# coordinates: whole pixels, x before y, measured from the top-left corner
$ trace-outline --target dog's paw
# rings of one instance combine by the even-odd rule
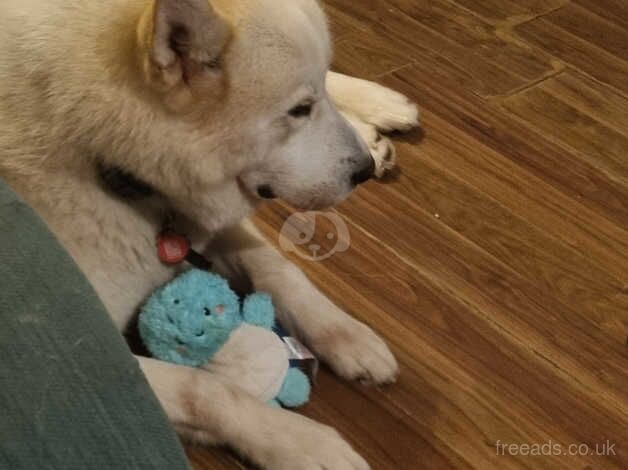
[[[384,341],[367,326],[356,320],[351,319],[342,324],[326,328],[318,337],[310,339],[310,345],[321,359],[325,361],[339,376],[351,380],[358,380],[368,384],[386,384],[395,382],[399,373],[399,369],[396,359]]]
[[[354,116],[365,123],[375,126],[380,132],[403,131],[408,131],[419,125],[419,111],[417,105],[413,103],[404,95],[377,83],[336,73],[329,72],[327,82],[327,89],[333,100],[341,111]]]
[[[369,470],[371,466],[332,428],[321,424],[297,414],[281,410],[273,410],[269,414],[270,422],[265,423],[268,427],[263,435],[264,439],[256,442],[266,444],[261,446],[254,444],[249,452],[249,457],[256,463],[261,465],[268,470]]]
[[[365,122],[374,126],[381,132],[385,132],[400,131],[405,132],[419,126],[419,110],[417,105],[413,103],[404,95],[393,90],[373,82],[366,82],[369,84],[364,86],[364,101],[360,106],[359,113],[355,113]]]
[[[350,113],[343,113],[344,116],[356,131],[368,147],[371,154],[375,161],[375,175],[379,178],[383,177],[386,172],[394,168],[396,164],[396,150],[392,141],[381,134],[374,125],[366,123]]]
[[[392,141],[378,133],[376,138],[373,142],[369,142],[369,147],[371,154],[375,161],[375,174],[377,178],[382,178],[386,173],[394,168],[396,164],[396,150]]]
[[[289,331],[304,342],[321,360],[325,362],[341,377],[352,380],[361,380],[368,383],[381,384],[395,382],[399,369],[395,358],[384,341],[367,326],[350,316],[314,287],[301,271],[295,266],[288,263],[283,268],[281,277],[276,274],[268,279],[256,279],[255,283],[256,289],[270,292],[273,297],[278,318]]]

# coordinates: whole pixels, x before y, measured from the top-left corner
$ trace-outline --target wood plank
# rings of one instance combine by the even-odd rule
[[[352,22],[347,20],[346,16],[334,14],[333,9],[326,4],[323,3],[322,5],[327,15],[329,27],[334,43],[338,43],[357,31]]]
[[[569,3],[565,7],[544,16],[544,19],[575,36],[606,51],[624,61],[628,61],[628,30],[590,11],[587,7],[578,5],[573,3]]]
[[[515,23],[537,17],[564,6],[569,0],[525,0],[521,1],[507,0],[455,0],[455,3],[462,6],[493,24],[506,23]]]
[[[469,241],[452,232],[431,214],[424,211],[406,197],[385,186],[375,186],[350,199],[338,211],[379,240],[386,240],[389,228],[393,222],[399,231],[394,248],[400,259],[418,269],[428,270],[430,279],[439,278],[442,287],[455,288],[457,297],[477,306],[480,311],[491,312],[491,322],[498,322],[503,330],[516,336],[516,332],[526,331],[525,344],[542,354],[563,371],[569,371],[569,376],[581,383],[594,382],[608,394],[610,408],[615,408],[628,397],[628,391],[623,387],[628,369],[625,345],[615,342],[599,329],[593,328],[587,320],[513,271],[506,269],[503,262],[487,254]],[[390,201],[388,205],[371,205],[378,200]],[[602,377],[596,373],[601,368],[609,372]]]
[[[567,151],[544,135],[534,132],[526,124],[514,119],[499,109],[467,93],[457,85],[458,78],[447,64],[426,56],[419,62],[423,65],[412,67],[385,79],[384,83],[402,91],[421,103],[423,108],[430,111],[453,127],[461,130],[483,145],[493,150],[498,165],[506,164],[505,172],[499,178],[509,178],[509,171],[518,166],[591,209],[588,213],[592,216],[597,212],[622,227],[628,226],[628,192],[625,186],[609,178],[584,161],[575,159],[564,166]],[[623,245],[624,233],[600,221],[613,242]],[[581,218],[583,228],[590,224],[586,218],[573,214],[576,219]],[[490,169],[491,161],[483,163],[490,175],[496,171]],[[516,166],[502,162],[506,159]],[[481,154],[477,153],[475,158],[482,159]],[[519,184],[514,177],[513,185]]]
[[[628,94],[628,63],[607,51],[563,29],[542,16],[541,18],[519,25],[514,29],[521,38],[555,56],[561,60],[584,72],[598,80],[614,87],[625,95]]]
[[[628,136],[628,99],[615,92],[612,88],[594,80],[574,70],[569,69],[564,72],[539,84],[539,88],[575,108],[580,112],[591,117],[605,126],[618,132],[624,136]]]
[[[437,215],[439,221],[482,248],[552,296],[569,306],[576,312],[616,340],[619,344],[623,344],[628,334],[628,296],[621,295],[625,278],[628,274],[628,261],[624,267],[622,276],[616,277],[609,274],[605,267],[585,255],[590,245],[586,242],[575,248],[560,242],[560,234],[555,238],[550,236],[555,230],[548,231],[531,225],[528,220],[507,209],[512,203],[505,201],[506,194],[487,196],[458,176],[454,177],[446,166],[431,162],[437,159],[449,160],[447,140],[451,140],[452,134],[440,134],[421,146],[421,152],[402,159],[403,174],[394,187],[394,191],[409,198],[427,212]],[[561,217],[556,211],[554,218]],[[518,206],[512,209],[521,212]],[[598,243],[594,238],[590,243]]]
[[[390,4],[439,35],[434,42],[434,51],[441,51],[443,40],[448,39],[464,47],[468,53],[474,51],[478,56],[502,69],[515,73],[524,82],[533,81],[553,71],[549,58],[543,52],[529,47],[525,47],[503,35],[499,35],[494,26],[472,15],[465,14],[465,10],[454,3],[446,0],[432,0],[428,2],[417,2],[413,0],[385,0]],[[424,42],[424,38],[418,36],[417,41]]]
[[[373,34],[363,32],[346,36],[344,40],[337,43],[335,49],[333,69],[339,72],[363,78],[372,79],[412,63],[413,49],[407,45],[385,41]]]
[[[407,50],[410,45],[413,60],[420,62],[422,55],[438,55],[458,69],[466,87],[481,96],[492,96],[506,94],[523,86],[531,80],[536,80],[555,71],[549,57],[543,51],[498,37],[493,27],[479,18],[466,15],[464,10],[441,1],[425,3],[424,8],[415,7],[413,2],[398,0],[371,0],[359,4],[346,0],[335,0],[334,7],[330,9],[333,15],[351,17],[359,29],[375,38],[369,41],[389,44],[393,47]]]
[[[339,381],[324,368],[317,382],[315,402],[307,414],[311,418],[328,423],[338,423],[337,428],[369,462],[372,468],[400,468],[406,465],[420,462],[431,468],[465,468],[464,460],[456,456],[449,456],[445,445],[428,435],[404,415],[394,411],[390,403],[388,388],[380,389],[362,387],[358,384],[347,384]],[[416,376],[410,375],[402,381],[413,390],[417,390]]]
[[[503,100],[501,105],[510,112],[524,121],[527,126],[536,130],[539,134],[546,135],[567,149],[566,155],[561,166],[567,166],[576,159],[582,159],[606,177],[628,188],[628,138],[620,133],[605,126],[588,115],[581,112],[570,104],[546,92],[541,87],[536,87]]]
[[[410,47],[413,52],[411,53],[412,61],[420,63],[423,57],[437,57],[446,64],[451,71],[450,77],[455,80],[458,87],[464,90],[468,90],[474,93],[490,95],[495,89],[507,92],[507,88],[514,86],[520,86],[522,82],[511,83],[509,78],[504,82],[504,77],[499,74],[495,75],[491,72],[483,73],[478,73],[477,68],[471,69],[464,66],[470,64],[456,64],[426,49],[420,50],[419,46],[412,45],[408,46],[377,31],[373,30],[360,33],[360,41],[366,42],[387,43],[398,49]],[[334,63],[334,69],[343,73],[360,77],[365,77],[371,65],[365,57],[356,55],[352,57],[350,61],[345,59],[351,54],[352,47],[345,47],[341,42]],[[394,57],[383,59],[391,62],[398,60]],[[507,86],[503,87],[505,82]]]
[[[580,6],[595,14],[625,28],[628,28],[628,3],[624,0],[598,0],[594,1],[588,0],[571,0],[572,3]]]
[[[425,115],[432,124],[430,131],[430,140],[421,147],[420,156],[415,155],[409,144],[399,144],[400,151],[408,153],[411,157],[401,157],[402,162],[412,158],[405,171],[410,173],[416,158],[424,159],[430,165],[450,174],[496,201],[511,212],[577,252],[585,253],[588,258],[618,279],[624,279],[628,274],[628,234],[626,230],[614,225],[574,200],[558,191],[550,185],[532,175],[486,146],[425,110]],[[423,179],[419,173],[415,185],[423,185]]]
[[[331,18],[342,18],[342,21],[352,25],[353,28],[362,31],[368,31],[372,23],[378,16],[378,4],[373,0],[368,0],[362,3],[362,8],[347,10],[345,7],[346,5],[335,0],[322,0],[322,4],[325,5],[325,9]]]

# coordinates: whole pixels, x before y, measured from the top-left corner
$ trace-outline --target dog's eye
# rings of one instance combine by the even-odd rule
[[[211,312],[209,308],[204,308],[204,314],[207,316],[211,316]]]
[[[208,69],[212,70],[216,70],[220,68],[221,68],[221,61],[219,57],[203,63],[203,66]]]
[[[298,118],[307,117],[311,115],[313,107],[313,103],[304,103],[299,105],[298,105],[293,108],[289,111],[289,115],[293,117]]]

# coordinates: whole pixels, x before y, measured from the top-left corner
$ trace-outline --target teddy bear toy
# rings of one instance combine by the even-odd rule
[[[241,303],[224,278],[210,272],[194,269],[181,275],[152,294],[141,310],[139,321],[139,331],[145,346],[155,358],[181,365],[206,369],[219,379],[238,386],[254,396],[273,405],[291,408],[301,406],[308,401],[311,387],[308,377],[298,368],[290,366],[290,355],[285,343],[273,330],[275,326],[275,312],[270,296],[262,292],[250,295]]]

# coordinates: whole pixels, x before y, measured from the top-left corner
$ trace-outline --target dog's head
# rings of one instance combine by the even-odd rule
[[[374,169],[374,162],[366,146],[330,100],[326,92],[325,81],[331,58],[330,40],[325,17],[316,0],[157,0],[142,18],[139,29],[140,50],[143,73],[160,105],[166,109],[180,130],[177,134],[179,153],[187,157],[178,164],[186,166],[182,174],[193,174],[203,188],[220,183],[220,179],[236,179],[241,189],[254,199],[280,197],[298,208],[311,209],[334,205],[348,195],[355,186],[370,178]]]

